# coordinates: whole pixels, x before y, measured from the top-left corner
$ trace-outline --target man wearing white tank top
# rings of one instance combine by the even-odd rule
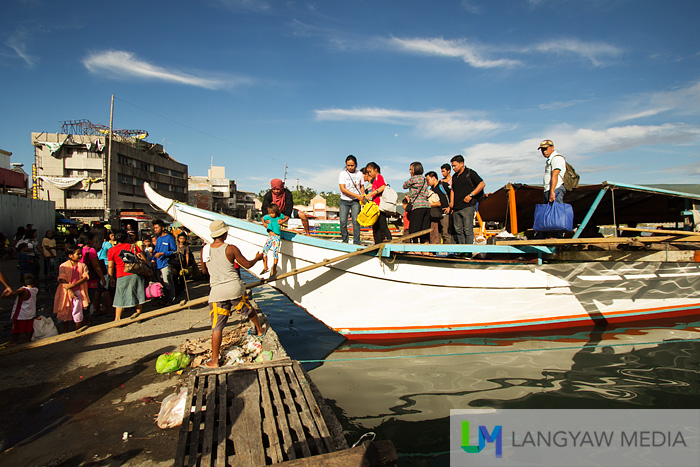
[[[257,338],[261,339],[265,334],[260,324],[255,310],[246,297],[245,285],[241,280],[235,268],[234,261],[246,268],[250,268],[263,257],[262,252],[258,252],[253,260],[247,260],[236,246],[225,243],[228,233],[228,227],[222,220],[215,220],[210,225],[210,231],[213,242],[205,246],[202,252],[202,272],[210,275],[210,288],[209,303],[212,319],[212,359],[203,365],[209,368],[215,368],[219,366],[219,357],[222,338],[222,332],[228,320],[231,311],[235,311],[241,315],[247,317],[255,326]]]

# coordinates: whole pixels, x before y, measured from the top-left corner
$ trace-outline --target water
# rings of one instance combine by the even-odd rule
[[[449,410],[488,407],[512,409],[555,408],[700,408],[700,321],[692,321],[547,336],[510,338],[467,338],[388,346],[349,344],[283,296],[268,287],[256,290],[256,298],[290,356],[301,361],[342,424],[348,443],[352,444],[366,432],[374,431],[379,439],[390,439],[397,448],[402,466],[449,465]]]

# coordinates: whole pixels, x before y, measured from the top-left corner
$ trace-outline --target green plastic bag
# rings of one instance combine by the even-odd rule
[[[156,369],[157,373],[167,373],[179,370],[186,367],[190,364],[190,358],[188,355],[181,352],[173,352],[171,353],[166,353],[159,356],[156,362]]]

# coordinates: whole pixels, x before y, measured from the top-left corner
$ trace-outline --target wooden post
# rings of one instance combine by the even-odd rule
[[[518,231],[517,214],[517,209],[515,191],[511,183],[509,186],[508,201],[509,208],[510,226],[510,231],[512,235],[517,235]]]
[[[104,204],[104,217],[106,222],[110,224],[110,200],[109,191],[111,187],[111,171],[112,149],[113,116],[114,104],[114,94],[111,98],[110,116],[108,142],[108,148],[106,157],[103,157],[103,182],[104,188],[103,192]]]

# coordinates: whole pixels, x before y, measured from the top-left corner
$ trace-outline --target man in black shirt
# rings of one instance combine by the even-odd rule
[[[466,167],[464,163],[464,159],[462,155],[456,155],[451,160],[452,167],[455,173],[452,178],[452,190],[450,198],[450,207],[453,211],[453,215],[456,243],[463,244],[474,244],[474,239],[473,228],[474,218],[476,210],[477,200],[483,198],[483,191],[485,184],[482,178],[473,170]]]

